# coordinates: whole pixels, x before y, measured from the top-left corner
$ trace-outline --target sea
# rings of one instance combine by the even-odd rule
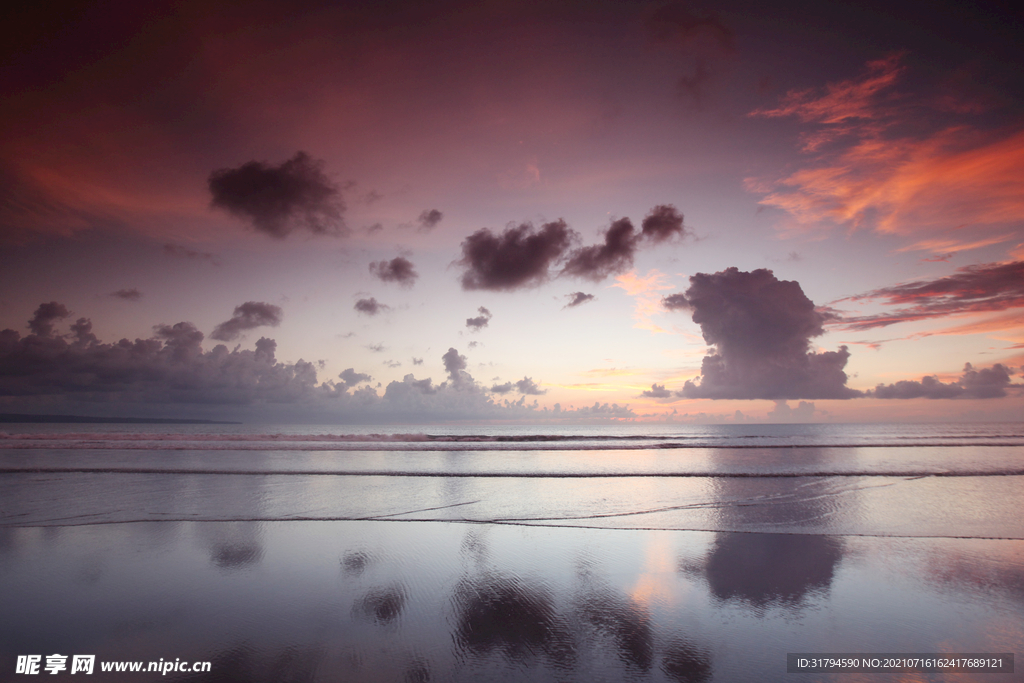
[[[1024,681],[1024,636],[1024,423],[725,425],[636,424],[353,427],[183,424],[16,424],[0,424],[0,681],[84,679],[91,681],[671,681]]]

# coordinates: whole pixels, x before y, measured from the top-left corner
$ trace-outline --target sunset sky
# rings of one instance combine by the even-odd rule
[[[1024,56],[1021,15],[965,3],[666,3],[641,0],[393,2],[370,3],[260,2],[87,3],[4,11],[0,92],[0,412],[173,417],[293,422],[593,421],[597,420],[760,421],[1019,420],[1024,413]]]

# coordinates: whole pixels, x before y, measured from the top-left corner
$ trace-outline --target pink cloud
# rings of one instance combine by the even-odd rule
[[[944,253],[1020,239],[1024,208],[1024,131],[1016,130],[984,133],[969,125],[929,125],[929,118],[909,96],[896,95],[892,89],[905,71],[898,54],[869,64],[863,77],[828,85],[822,95],[811,91],[789,92],[776,109],[755,110],[751,116],[793,117],[817,127],[803,135],[802,151],[816,154],[804,167],[778,180],[749,179],[747,189],[763,194],[760,204],[785,211],[806,229],[837,226],[905,236],[928,235],[906,249]],[[967,225],[974,234],[950,233]]]
[[[888,304],[903,307],[889,313],[855,317],[836,316],[832,319],[846,329],[863,330],[886,326],[897,323],[975,313],[999,311],[1024,307],[1024,262],[1017,261],[1008,263],[976,265],[958,269],[954,275],[928,280],[919,280],[883,288],[845,299],[844,301],[881,300]]]

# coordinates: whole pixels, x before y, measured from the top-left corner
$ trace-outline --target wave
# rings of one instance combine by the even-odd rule
[[[153,474],[200,475],[291,476],[334,476],[464,478],[556,478],[583,479],[620,478],[812,478],[839,477],[881,477],[907,479],[931,477],[1001,477],[1024,476],[1024,468],[981,470],[916,469],[912,470],[845,469],[789,470],[784,469],[723,471],[718,470],[646,471],[642,470],[628,471],[541,471],[535,470],[513,471],[476,471],[317,469],[231,469],[119,466],[98,465],[82,467],[0,467],[0,474]]]
[[[210,434],[125,432],[17,433],[0,432],[0,449],[54,449],[203,450],[295,450],[300,451],[405,450],[428,451],[471,450],[634,450],[649,449],[740,448],[815,448],[991,446],[1008,447],[1024,446],[1024,434],[930,435],[883,435],[839,438],[835,435],[826,436],[805,434],[761,435],[702,434],[698,435],[583,435],[547,433],[502,435],[475,434],[385,433],[357,434]]]

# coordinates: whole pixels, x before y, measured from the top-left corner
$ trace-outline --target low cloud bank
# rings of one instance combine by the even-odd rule
[[[1024,387],[1011,383],[1012,371],[1002,364],[996,364],[989,368],[977,370],[968,362],[960,378],[952,382],[943,383],[935,376],[925,376],[919,381],[900,381],[889,385],[879,384],[867,394],[880,399],[909,399],[918,398],[941,399],[973,398],[978,399],[1000,398],[1007,395],[1007,389]]]
[[[391,381],[380,395],[366,383],[373,378],[350,367],[340,373],[337,381],[317,379],[323,364],[301,360],[291,363],[277,360],[277,342],[262,336],[251,349],[230,350],[223,344],[204,349],[205,334],[189,322],[154,325],[151,338],[104,343],[98,339],[88,318],[79,318],[60,334],[56,324],[72,315],[64,305],[52,302],[41,305],[29,322],[31,333],[25,336],[12,329],[0,330],[0,412],[167,416],[191,416],[222,419],[340,423],[371,423],[470,420],[622,419],[635,416],[628,407],[597,405],[573,410],[539,408],[536,402],[526,404],[526,396],[544,393],[529,376],[511,384],[522,396],[517,401],[498,401],[468,373],[468,358],[451,347],[441,358],[448,376],[442,383],[408,374],[400,381]]]

